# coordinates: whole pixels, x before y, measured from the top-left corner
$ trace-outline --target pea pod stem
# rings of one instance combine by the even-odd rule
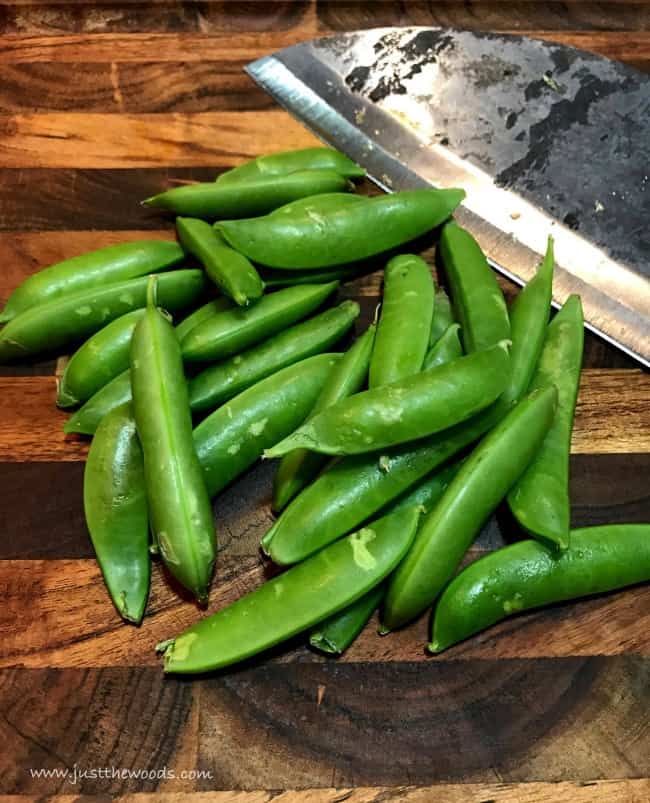
[[[521,541],[490,553],[471,564],[456,576],[442,594],[435,611],[432,630],[432,640],[428,648],[432,653],[438,653],[516,613],[568,600],[607,592],[630,585],[650,580],[650,524],[621,524],[582,528],[571,531],[571,545],[565,552],[555,554],[536,540]]]

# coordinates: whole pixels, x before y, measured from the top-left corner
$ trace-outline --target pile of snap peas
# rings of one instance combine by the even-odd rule
[[[112,604],[125,621],[141,624],[148,599],[152,558],[158,555],[169,575],[205,606],[219,549],[211,500],[259,459],[277,459],[271,502],[277,519],[260,541],[263,555],[285,569],[262,586],[159,646],[167,673],[199,673],[231,665],[303,632],[314,649],[337,656],[346,650],[378,609],[383,635],[433,609],[430,649],[435,654],[519,611],[650,580],[650,524],[613,525],[570,530],[569,455],[583,349],[583,318],[579,296],[570,296],[550,321],[554,260],[552,238],[536,274],[508,309],[498,282],[476,240],[452,219],[464,191],[427,189],[370,198],[353,192],[364,171],[342,154],[324,147],[261,156],[208,182],[171,189],[142,203],[176,216],[177,241],[143,241],[113,246],[60,262],[33,275],[14,290],[0,316],[0,361],[71,352],[58,383],[57,406],[74,409],[63,430],[92,437],[84,477],[84,507],[89,532]],[[385,263],[383,297],[375,321],[352,342],[349,335],[360,312],[357,302],[331,303],[340,284],[376,268],[377,257]],[[485,520],[505,501],[525,537],[460,569]],[[426,233],[435,239],[447,291],[438,286],[427,263],[406,246]]]

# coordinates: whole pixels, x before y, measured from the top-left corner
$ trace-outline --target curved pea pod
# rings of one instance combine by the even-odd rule
[[[262,340],[276,334],[314,311],[338,288],[338,281],[322,285],[316,284],[288,288],[265,296],[250,309],[232,309],[210,317],[194,328],[181,342],[183,357],[186,362],[220,360],[234,355]]]
[[[321,353],[283,369],[254,385],[229,401],[203,420],[195,429],[193,434],[195,447],[203,472],[208,493],[213,497],[260,458],[264,450],[293,429],[305,419],[337,362],[339,355]]]
[[[347,179],[334,171],[326,170],[304,170],[281,176],[257,177],[230,183],[211,182],[183,185],[154,196],[143,201],[144,205],[172,212],[177,215],[208,220],[225,219],[264,215],[285,204],[303,197],[319,194],[346,191],[351,185]]]
[[[537,370],[531,382],[531,390],[554,385],[558,392],[558,411],[536,457],[508,494],[508,502],[514,516],[531,535],[553,548],[566,549],[569,545],[570,511],[569,486],[569,466],[572,430],[579,385],[583,346],[584,326],[580,297],[571,295],[548,326],[546,338]]]
[[[429,344],[431,348],[455,321],[454,315],[448,295],[444,290],[439,288],[435,294]]]
[[[211,225],[202,220],[179,217],[175,221],[179,239],[186,251],[197,258],[203,266],[208,276],[226,296],[233,299],[237,305],[245,307],[260,299],[264,290],[264,285],[257,271],[247,258],[230,247]]]
[[[311,411],[312,415],[349,396],[359,390],[365,384],[375,333],[375,326],[371,325],[343,356],[328,378]],[[305,449],[298,449],[287,454],[281,461],[274,478],[273,489],[273,509],[277,511],[282,510],[291,499],[315,478],[327,461],[323,456]],[[282,438],[278,438],[267,446],[272,446]],[[288,430],[283,437],[290,434],[293,430]]]
[[[176,638],[161,643],[157,648],[164,653],[164,668],[167,673],[200,673],[224,667],[246,659],[288,639],[354,602],[381,582],[395,568],[410,546],[417,526],[418,513],[410,510],[386,516],[328,547],[308,560],[269,581],[212,616],[203,619]]]
[[[59,350],[88,337],[118,317],[145,305],[148,276],[138,278],[97,288],[75,292],[29,309],[11,320],[0,333],[0,362]],[[162,274],[158,278],[159,301],[165,308],[174,311],[189,306],[201,293],[205,286],[204,274],[199,270],[180,270]]]
[[[0,317],[0,322],[6,322],[30,308],[79,291],[98,288],[110,283],[120,282],[150,273],[167,269],[183,260],[184,254],[181,248],[175,241],[146,240],[114,245],[68,259],[41,270],[24,281],[12,292]]]
[[[572,599],[603,593],[650,580],[650,524],[621,524],[582,528],[571,531],[571,547],[557,556],[552,553],[541,544],[533,540],[521,541],[492,552],[473,563],[457,575],[444,591],[436,607],[432,630],[432,641],[427,648],[432,652],[438,653],[516,613]]]
[[[184,318],[180,323],[176,325],[175,329],[178,340],[181,341],[197,326],[201,323],[217,314],[234,307],[234,303],[228,297],[221,296],[208,302],[195,310]]]
[[[507,344],[501,344],[387,385],[356,394],[321,411],[292,434],[266,452],[266,457],[278,457],[296,448],[306,448],[329,455],[349,455],[373,451],[420,439],[449,428],[469,418],[488,406],[503,392],[508,379],[509,361]]]
[[[379,321],[369,370],[368,387],[372,389],[403,379],[420,371],[428,346],[433,310],[435,288],[430,269],[426,262],[416,255],[407,254],[394,257],[388,262],[384,274],[384,288]]]
[[[58,383],[57,406],[64,408],[73,406],[86,401],[119,374],[128,369],[131,338],[136,325],[145,312],[144,307],[126,314],[116,319],[90,337],[70,358]]]
[[[258,157],[219,175],[216,180],[217,184],[223,185],[243,180],[247,181],[258,177],[267,178],[287,175],[296,171],[311,170],[332,170],[347,178],[362,178],[365,174],[365,170],[343,154],[333,149],[325,147],[313,147],[270,154]]]
[[[384,594],[384,588],[383,583],[373,589],[351,605],[319,624],[310,634],[309,642],[312,647],[326,654],[335,655],[341,655],[353,642],[365,627],[372,615],[379,606]]]
[[[495,275],[489,266],[481,248],[471,234],[452,221],[444,225],[440,239],[440,253],[450,287],[454,309],[461,327],[464,348],[467,353],[487,348],[511,336],[507,307]]]
[[[360,311],[357,302],[346,301],[341,304],[278,334],[242,353],[209,367],[189,380],[189,393],[191,408],[195,413],[216,407],[262,379],[291,364],[329,349],[351,328]]]
[[[216,540],[212,509],[193,442],[191,417],[179,341],[171,324],[150,298],[145,314],[134,330],[131,347],[131,379],[135,420],[143,451],[147,496],[151,526],[165,565],[177,580],[192,592],[200,603],[206,602],[216,554]]]
[[[428,370],[437,366],[459,359],[462,355],[463,351],[459,336],[460,324],[451,324],[426,354],[422,368],[424,370]]]
[[[413,548],[390,580],[385,600],[382,621],[385,630],[392,630],[412,620],[429,607],[453,575],[480,528],[532,460],[552,421],[557,401],[557,392],[551,387],[541,391],[532,393],[516,406],[477,446],[453,479],[435,508],[422,523]]]
[[[366,202],[369,200],[368,196],[356,194],[352,192],[337,192],[335,193],[324,193],[301,198],[284,205],[272,211],[269,216],[292,216],[298,214],[324,215],[354,204]]]
[[[150,577],[149,534],[143,458],[130,405],[124,405],[111,412],[102,422],[90,447],[84,473],[84,506],[87,525],[104,580],[115,607],[123,619],[138,624],[142,619],[149,591]]]
[[[407,242],[438,226],[448,218],[464,197],[464,191],[456,189],[441,190],[428,189],[403,192],[370,198],[366,202],[347,205],[340,209],[321,216],[306,213],[283,216],[277,215],[241,220],[222,221],[216,225],[231,246],[259,264],[277,268],[293,269],[330,267],[363,259]]]

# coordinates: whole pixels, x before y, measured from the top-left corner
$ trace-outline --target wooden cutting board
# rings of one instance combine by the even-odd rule
[[[201,613],[170,590],[155,570],[147,618],[139,629],[120,624],[105,593],[85,529],[82,510],[82,475],[87,443],[62,435],[63,414],[55,409],[55,362],[0,368],[0,793],[30,798],[143,794],[138,800],[250,802],[281,801],[644,801],[650,799],[650,590],[647,586],[514,618],[435,659],[424,655],[427,620],[380,640],[373,622],[342,660],[327,660],[308,651],[300,640],[235,670],[197,679],[164,678],[152,646],[193,622]],[[0,5],[0,299],[37,268],[93,248],[138,237],[172,237],[172,226],[139,206],[138,200],[180,182],[205,178],[262,152],[311,145],[313,138],[274,104],[241,73],[244,62],[283,46],[332,31],[385,24],[440,24],[514,30],[587,47],[647,69],[650,63],[650,3],[378,3],[323,2],[267,3],[34,3],[24,0]],[[573,446],[571,487],[574,525],[650,521],[650,376],[589,335]],[[254,469],[214,502],[222,547],[209,610],[216,610],[264,579],[256,544],[268,525],[271,465]],[[380,280],[375,276],[345,287],[343,294],[361,300],[365,326],[376,304]],[[474,557],[512,534],[504,515],[491,520],[471,552]]]

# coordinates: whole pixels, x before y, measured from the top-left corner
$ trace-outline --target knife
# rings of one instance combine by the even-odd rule
[[[245,69],[256,82],[320,138],[364,166],[373,181],[387,192],[429,186],[464,187],[468,197],[455,216],[478,240],[494,268],[521,285],[530,279],[545,250],[548,233],[555,237],[554,305],[561,305],[571,293],[581,294],[587,326],[650,368],[650,76],[594,54],[569,47],[524,37],[438,28],[410,27],[376,29],[342,34],[295,45],[251,63]]]

